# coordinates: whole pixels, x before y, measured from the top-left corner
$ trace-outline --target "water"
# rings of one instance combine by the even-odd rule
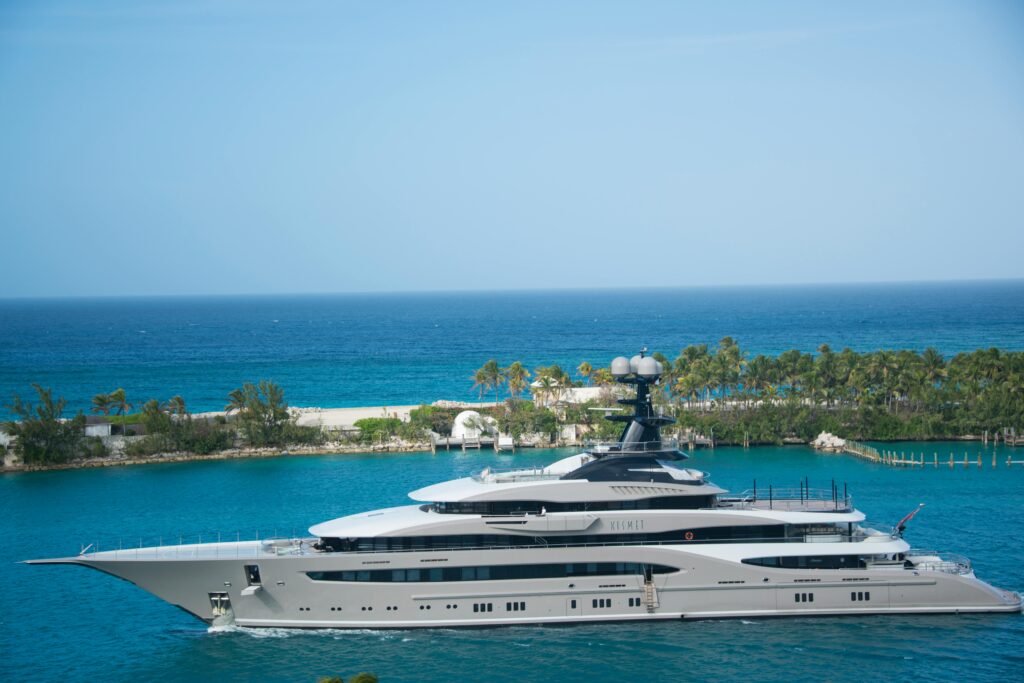
[[[966,675],[978,682],[1016,680],[1024,660],[1024,617],[1017,615],[926,616],[715,621],[427,631],[344,631],[232,630],[212,633],[199,621],[122,581],[77,567],[31,567],[15,563],[20,559],[76,553],[83,542],[138,544],[137,538],[175,540],[179,532],[214,539],[217,530],[286,534],[322,520],[375,507],[402,504],[409,489],[479,470],[485,464],[534,466],[553,460],[566,452],[525,451],[501,457],[487,451],[471,453],[288,457],[8,475],[0,476],[0,650],[5,681],[90,680],[252,680],[312,682],[322,675],[372,670],[389,683],[464,680],[522,681],[679,680],[722,678],[729,680],[862,680],[866,671],[879,680],[934,680]],[[896,446],[906,452],[983,454],[984,468],[892,469],[844,456],[817,455],[803,447],[716,450],[696,453],[692,465],[712,472],[714,482],[736,491],[759,485],[794,486],[805,475],[813,488],[846,483],[856,502],[872,519],[890,525],[922,501],[928,505],[909,526],[908,539],[916,546],[958,551],[971,557],[979,576],[1001,587],[1024,590],[1024,507],[1020,504],[1024,467],[990,469],[992,450],[973,442]]]
[[[462,680],[535,681],[739,679],[858,680],[864,678],[928,680],[968,675],[972,681],[1016,680],[1024,660],[1024,617],[1001,615],[792,619],[426,631],[208,631],[201,622],[122,581],[76,567],[27,567],[17,560],[78,553],[81,543],[98,542],[106,548],[201,534],[291,534],[323,519],[404,502],[407,490],[468,473],[496,459],[498,466],[544,464],[561,454],[527,451],[497,458],[491,453],[304,457],[159,465],[0,476],[0,675],[14,681],[87,680],[259,680],[312,682],[322,675],[374,670],[388,683]],[[712,343],[731,334],[750,352],[813,351],[821,343],[861,350],[937,347],[947,354],[988,346],[1024,350],[1024,281],[1003,283],[694,289],[645,291],[116,300],[0,301],[0,398],[28,393],[31,381],[51,386],[75,408],[87,408],[92,394],[122,386],[134,402],[181,393],[193,410],[223,408],[227,392],[249,379],[271,378],[283,385],[293,405],[391,405],[473,397],[469,375],[487,359],[574,367],[585,359],[597,366],[644,344],[672,356],[689,343]],[[912,543],[971,555],[980,576],[1002,587],[1024,590],[1024,508],[1019,504],[1024,468],[991,470],[991,451],[984,451],[985,468],[890,469],[842,456],[818,456],[803,448],[699,452],[693,464],[713,473],[715,482],[737,491],[770,483],[792,487],[806,474],[814,487],[845,482],[868,517],[890,524],[922,501],[928,506],[911,524]],[[924,444],[918,452],[969,452],[974,459],[981,444]]]
[[[490,357],[504,364],[521,359],[529,368],[555,363],[572,369],[585,359],[597,367],[622,354],[632,355],[644,344],[673,357],[688,343],[713,343],[730,334],[751,352],[777,353],[790,348],[811,352],[822,343],[859,350],[936,347],[947,354],[993,346],[1009,350],[1024,350],[1024,282],[1007,282],[562,292],[275,297],[41,300],[0,300],[0,404],[14,394],[31,395],[30,383],[39,382],[67,398],[72,409],[88,409],[92,395],[124,386],[132,403],[181,394],[193,410],[223,409],[228,393],[246,381],[269,377],[283,386],[292,405],[332,407],[411,404],[446,399],[475,399],[470,375]]]

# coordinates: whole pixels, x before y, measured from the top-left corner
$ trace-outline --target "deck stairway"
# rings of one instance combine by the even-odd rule
[[[643,590],[643,600],[648,612],[653,613],[659,606],[658,596],[652,580],[645,580]]]

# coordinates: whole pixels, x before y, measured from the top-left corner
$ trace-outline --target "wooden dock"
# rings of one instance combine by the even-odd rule
[[[1001,435],[1003,441],[1005,445],[1014,447],[1019,446],[1024,446],[1024,434],[1019,434],[1015,428],[1003,428]],[[997,437],[999,434],[997,431]]]
[[[862,443],[850,440],[846,440],[842,452],[854,455],[873,462],[878,462],[882,460],[882,454],[875,448]]]
[[[917,454],[892,451],[882,451],[880,463],[897,467],[930,467],[967,468],[972,467],[983,468],[986,460],[985,454],[979,453],[972,455],[965,451],[962,457],[952,452],[948,456],[941,456],[935,451],[930,458],[924,453]],[[1014,460],[1012,456],[1007,456],[1004,462],[1005,466],[1024,465],[1024,460]],[[992,468],[998,467],[1000,462],[995,450],[991,455],[990,463]]]
[[[935,451],[930,458],[924,453],[911,453],[882,450],[855,441],[847,440],[842,452],[873,462],[895,467],[932,467],[967,468],[972,467],[983,468],[985,463],[985,454],[979,453],[972,455],[965,451],[962,456],[951,452],[946,456],[941,456]],[[1011,455],[1001,462],[1007,467],[1015,465],[1024,465],[1024,460],[1015,460]],[[1000,460],[995,451],[991,453],[990,466],[994,468],[1000,466]]]

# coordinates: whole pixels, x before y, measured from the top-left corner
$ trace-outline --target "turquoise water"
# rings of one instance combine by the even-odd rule
[[[749,352],[774,354],[792,348],[811,353],[822,343],[863,351],[934,346],[947,355],[993,346],[1008,350],[1024,350],[1024,280],[1002,282],[584,291],[262,297],[38,300],[0,300],[0,420],[12,393],[29,394],[35,381],[68,398],[70,408],[88,410],[92,395],[123,387],[133,403],[180,394],[193,410],[222,410],[228,393],[246,381],[267,378],[282,384],[292,405],[331,407],[404,404],[476,398],[470,376],[491,357],[504,365],[518,359],[530,368],[557,363],[568,369],[586,360],[599,367],[618,355],[631,355],[644,345],[673,357],[688,344],[714,343],[730,334]]]
[[[529,451],[502,457],[486,452],[472,453],[297,457],[157,465],[0,476],[0,654],[3,679],[15,681],[83,680],[261,680],[313,682],[320,675],[373,670],[389,683],[464,680],[524,681],[683,680],[933,680],[967,676],[972,681],[1018,680],[1024,659],[1024,616],[996,615],[745,620],[428,631],[236,631],[209,633],[203,623],[124,582],[77,567],[27,567],[17,560],[77,553],[81,543],[98,542],[104,547],[196,535],[287,534],[331,517],[406,502],[405,493],[422,485],[470,473],[488,464],[503,466],[544,464],[565,452]],[[1024,467],[991,469],[991,450],[974,443],[896,444],[896,450],[983,455],[984,468],[891,469],[843,456],[822,456],[802,447],[715,450],[696,453],[691,465],[710,471],[715,482],[735,491],[768,485],[793,486],[805,475],[813,488],[845,483],[870,520],[889,525],[922,501],[927,505],[906,534],[912,545],[960,552],[972,558],[979,576],[1001,587],[1024,591],[1024,507],[1021,503]]]

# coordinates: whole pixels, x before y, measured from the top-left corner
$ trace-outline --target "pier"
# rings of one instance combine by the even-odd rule
[[[876,448],[861,443],[850,440],[846,440],[841,452],[851,454],[873,462],[878,462],[882,460],[882,455]]]
[[[984,468],[986,459],[984,454],[980,453],[972,455],[965,451],[962,456],[953,452],[942,456],[935,452],[929,457],[923,453],[918,454],[892,451],[880,451],[879,463],[896,467],[929,467],[968,468],[973,467]],[[1024,460],[1016,460],[1009,455],[1001,462],[1007,467],[1018,465],[1024,465]],[[993,469],[999,466],[1000,459],[994,450],[991,455],[990,465]]]
[[[863,443],[846,439],[842,446],[837,447],[836,451],[848,454],[873,462],[895,467],[913,467],[983,468],[987,460],[993,469],[1002,464],[1007,467],[1015,465],[1024,465],[1024,459],[1015,459],[1011,454],[1002,459],[993,451],[990,458],[984,453],[971,454],[966,451],[961,455],[952,451],[945,455],[934,452],[929,456],[927,454],[892,450],[881,450]]]

